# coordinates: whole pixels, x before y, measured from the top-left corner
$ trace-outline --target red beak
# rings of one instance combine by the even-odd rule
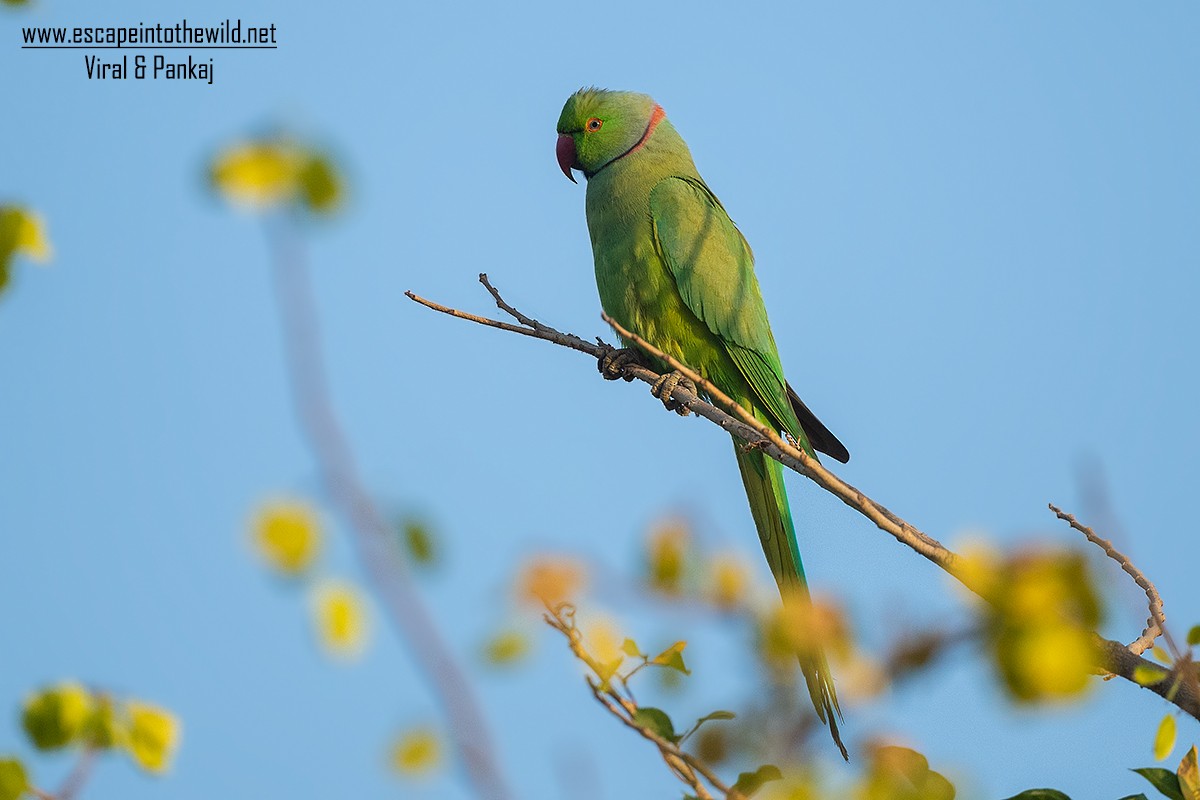
[[[577,157],[574,140],[572,136],[565,134],[560,134],[557,141],[556,148],[556,154],[558,163],[564,175],[574,183],[577,182],[571,172],[572,168],[576,166],[576,161]]]

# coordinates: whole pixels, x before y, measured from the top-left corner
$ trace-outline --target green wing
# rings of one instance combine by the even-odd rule
[[[791,403],[776,346],[753,267],[753,253],[717,198],[701,181],[675,177],[662,180],[651,191],[650,206],[656,248],[674,278],[685,304],[722,342],[728,354],[750,386],[760,407],[778,428],[787,431],[809,450],[808,442]]]

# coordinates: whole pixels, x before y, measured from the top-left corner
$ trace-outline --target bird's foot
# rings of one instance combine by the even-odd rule
[[[689,409],[671,397],[676,388],[681,386],[694,394],[696,390],[696,384],[677,370],[661,376],[653,385],[650,394],[662,401],[667,410],[674,411],[682,416],[687,416],[691,413]]]
[[[630,382],[633,378],[625,373],[626,368],[632,366],[646,366],[638,350],[631,348],[618,349],[609,347],[598,359],[598,369],[604,379],[609,380],[623,379]]]

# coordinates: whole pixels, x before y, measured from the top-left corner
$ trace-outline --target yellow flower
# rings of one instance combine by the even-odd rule
[[[215,159],[211,167],[210,175],[214,186],[232,202],[254,208],[264,208],[291,199],[297,191],[299,174],[305,160],[304,152],[294,144],[284,141],[260,141],[241,143],[228,148]]]
[[[317,212],[333,211],[341,202],[343,193],[342,180],[329,158],[315,150],[285,139],[243,142],[229,147],[216,157],[210,167],[210,179],[214,187],[232,203],[254,210],[260,210],[297,201],[309,210]]]
[[[346,659],[354,659],[362,654],[368,639],[368,623],[365,601],[358,589],[351,584],[339,581],[327,581],[318,585],[312,594],[312,610],[318,641],[324,650],[334,656]]]
[[[390,756],[391,766],[399,773],[411,776],[425,775],[433,771],[441,763],[441,743],[436,733],[428,728],[415,728],[400,735],[392,746]]]
[[[257,511],[252,522],[252,536],[253,542],[260,555],[267,564],[285,575],[294,576],[306,571],[312,566],[320,549],[322,533],[317,512],[309,504],[296,500],[278,500],[266,504]]]

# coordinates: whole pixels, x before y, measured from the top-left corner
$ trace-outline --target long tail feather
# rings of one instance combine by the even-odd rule
[[[809,595],[784,485],[781,465],[756,450],[744,450],[741,442],[735,438],[734,443],[739,468],[762,546],[784,602],[808,602]],[[800,655],[800,664],[815,711],[822,722],[828,724],[831,734],[843,757],[848,760],[848,753],[840,737],[837,722],[841,717],[831,673],[824,651],[818,645],[809,652]]]

